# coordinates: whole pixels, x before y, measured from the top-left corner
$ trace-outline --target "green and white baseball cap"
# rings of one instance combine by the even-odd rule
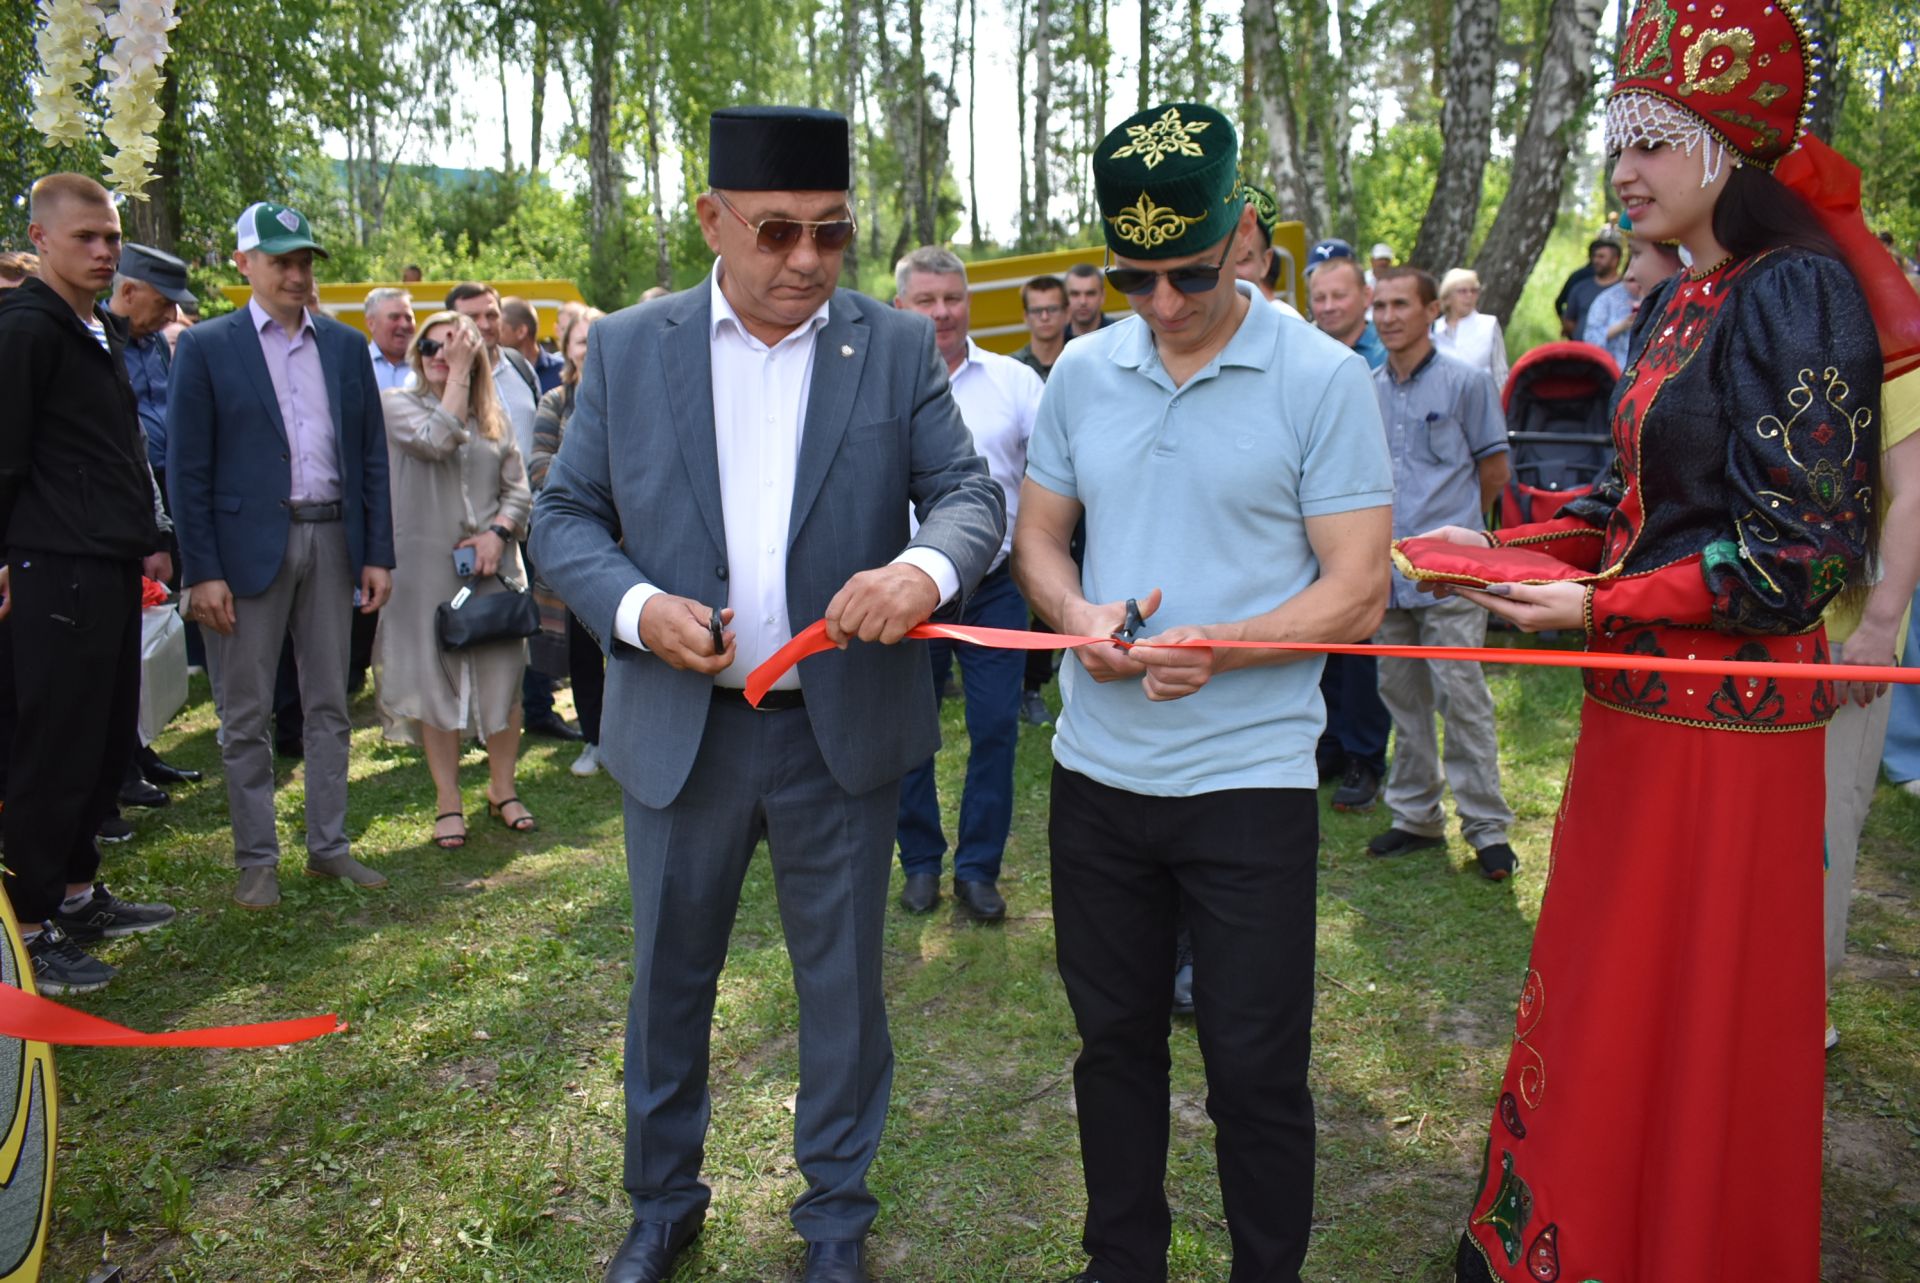
[[[283,205],[270,202],[258,202],[248,207],[236,222],[237,249],[241,251],[257,250],[271,254],[282,254],[301,249],[311,249],[320,258],[328,257],[325,251],[313,237],[309,222],[304,215]]]

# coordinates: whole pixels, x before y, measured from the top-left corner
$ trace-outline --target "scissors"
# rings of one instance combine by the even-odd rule
[[[1124,648],[1133,646],[1144,626],[1144,619],[1138,608],[1137,599],[1128,598],[1125,607],[1126,612],[1123,624],[1111,634],[1112,639]]]
[[[721,608],[717,606],[711,608],[708,625],[713,648],[713,654],[717,656],[723,653],[724,643]]]

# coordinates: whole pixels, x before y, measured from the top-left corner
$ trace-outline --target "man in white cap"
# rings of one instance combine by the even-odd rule
[[[1384,242],[1377,242],[1372,248],[1370,254],[1371,267],[1366,273],[1366,281],[1369,289],[1375,284],[1379,273],[1393,267],[1395,263],[1395,254],[1390,245]]]

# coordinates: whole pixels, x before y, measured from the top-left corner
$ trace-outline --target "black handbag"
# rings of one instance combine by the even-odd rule
[[[471,586],[465,587],[451,600],[438,606],[436,612],[436,630],[441,647],[449,651],[460,651],[491,642],[522,639],[534,636],[541,629],[539,608],[530,592],[502,575],[495,576],[505,588],[505,592],[476,595]]]

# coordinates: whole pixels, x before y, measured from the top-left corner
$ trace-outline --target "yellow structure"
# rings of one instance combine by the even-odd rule
[[[971,337],[985,349],[1011,354],[1027,341],[1019,288],[1034,277],[1045,275],[1063,277],[1070,267],[1083,262],[1100,269],[1108,262],[1104,247],[1094,246],[1046,253],[981,260],[967,264],[971,306]],[[1273,243],[1283,262],[1277,292],[1305,313],[1306,303],[1303,268],[1307,251],[1304,223],[1287,222],[1276,225]],[[1103,307],[1109,317],[1120,318],[1132,313],[1124,297],[1108,286]]]
[[[447,294],[460,281],[426,281],[409,283],[389,282],[323,283],[317,285],[321,308],[328,316],[366,332],[364,305],[367,294],[373,289],[385,287],[409,290],[413,298],[416,314],[422,319],[440,309]],[[566,302],[585,302],[578,287],[572,280],[506,280],[489,282],[503,297],[516,296],[525,299],[535,310],[539,318],[539,338],[553,338],[559,307]],[[244,306],[251,293],[249,286],[221,286],[221,291],[234,307]]]

